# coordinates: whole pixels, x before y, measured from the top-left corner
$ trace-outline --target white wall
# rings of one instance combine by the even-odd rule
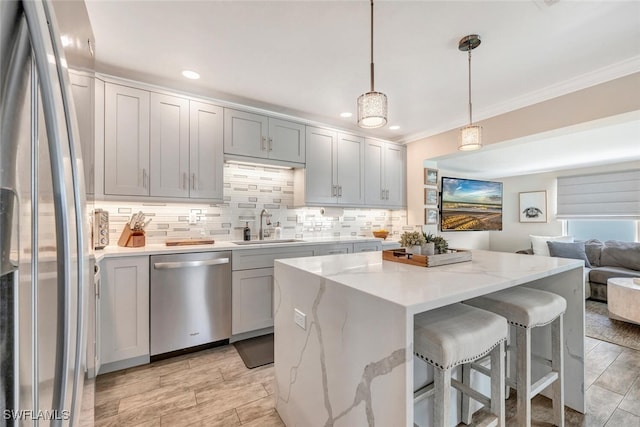
[[[636,169],[640,167],[640,162],[636,161],[603,166],[565,170],[540,174],[526,175],[508,178],[500,179],[503,183],[503,232],[493,231],[489,232],[489,248],[494,251],[514,252],[520,249],[525,249],[530,247],[529,235],[563,235],[562,222],[555,218],[556,210],[556,178],[560,176],[582,175],[587,174],[621,170]],[[547,223],[519,223],[519,192],[536,191],[547,190],[547,203],[548,219]]]

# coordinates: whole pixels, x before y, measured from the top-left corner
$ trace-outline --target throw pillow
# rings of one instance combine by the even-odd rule
[[[546,256],[550,256],[549,250],[547,244],[548,241],[573,242],[574,240],[572,236],[542,236],[530,235],[531,242],[534,255]]]
[[[591,268],[591,265],[585,251],[585,242],[560,242],[548,241],[547,243],[550,254],[553,257],[557,257],[575,259],[584,261],[587,268]]]
[[[633,270],[640,270],[640,243],[634,242],[612,241],[605,241],[601,254],[601,265],[604,266],[621,267]]]

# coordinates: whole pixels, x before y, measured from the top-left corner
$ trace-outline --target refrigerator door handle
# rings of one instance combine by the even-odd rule
[[[83,199],[80,190],[82,188],[76,162],[74,137],[77,133],[77,124],[73,121],[68,83],[64,79],[66,71],[62,64],[64,57],[55,25],[55,20],[51,5],[44,2],[30,2],[23,2],[24,11],[29,31],[35,63],[40,80],[40,88],[50,155],[55,215],[58,267],[58,299],[59,303],[57,333],[58,348],[56,354],[52,409],[62,411],[69,410],[72,417],[72,423],[80,409],[76,407],[79,376],[84,374],[79,367],[82,353],[83,278],[87,274],[84,262],[85,249],[83,224],[84,212]],[[73,286],[72,260],[77,259],[77,307],[71,307]],[[71,195],[66,187],[65,160],[69,163],[73,185]],[[75,342],[72,342],[71,331],[72,312],[73,308],[77,309]],[[65,407],[68,397],[70,368],[74,373],[71,398],[71,407]],[[73,224],[71,221],[69,201],[73,201],[75,212]],[[71,248],[71,232],[75,232],[77,248]],[[48,61],[52,56],[56,61]]]

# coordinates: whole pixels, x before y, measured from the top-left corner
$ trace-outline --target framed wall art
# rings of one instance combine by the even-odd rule
[[[547,223],[547,206],[546,191],[535,191],[531,192],[519,192],[519,212],[520,222],[525,223]]]
[[[425,211],[425,224],[437,224],[438,220],[438,209],[426,208]]]
[[[424,168],[424,184],[427,185],[437,186],[438,173],[438,169],[434,169]]]
[[[427,205],[437,205],[437,189],[431,188],[424,188],[424,204]]]

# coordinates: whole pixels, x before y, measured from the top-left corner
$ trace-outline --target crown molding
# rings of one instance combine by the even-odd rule
[[[476,119],[474,123],[519,109],[539,103],[604,83],[636,73],[640,71],[640,54],[627,59],[581,75],[569,80],[548,86],[539,90],[533,91],[505,102],[479,109],[474,114]],[[457,121],[452,121],[436,127],[432,127],[424,131],[407,135],[399,141],[405,145],[419,140],[464,126],[467,122]]]

